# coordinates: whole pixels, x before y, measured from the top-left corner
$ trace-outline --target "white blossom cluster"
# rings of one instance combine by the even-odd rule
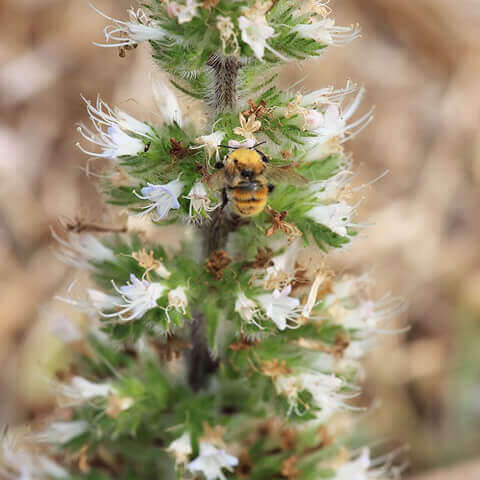
[[[96,12],[112,22],[104,30],[106,44],[95,44],[106,47],[130,47],[145,41],[161,41],[167,38],[181,43],[182,38],[175,38],[171,36],[161,27],[159,23],[150,18],[142,9],[128,9],[129,21],[123,21],[112,18],[92,6]],[[354,25],[346,27],[336,25],[334,19],[328,17],[330,10],[324,5],[316,5],[314,1],[303,0],[299,2],[299,14],[310,14],[309,23],[302,23],[292,28],[292,33],[296,33],[301,38],[312,39],[324,45],[340,46],[349,43],[358,37],[361,31],[358,25]],[[237,20],[241,40],[250,47],[257,59],[263,60],[266,49],[282,60],[288,60],[272,47],[270,40],[276,36],[282,26],[268,21],[267,14],[272,4],[258,0],[252,7],[244,7],[242,13]],[[167,12],[170,17],[176,19],[180,25],[190,22],[198,16],[202,3],[196,0],[187,0],[180,2],[168,0],[167,5]],[[229,41],[238,47],[239,40],[236,36],[233,20],[229,17],[219,16],[217,24],[224,48]]]

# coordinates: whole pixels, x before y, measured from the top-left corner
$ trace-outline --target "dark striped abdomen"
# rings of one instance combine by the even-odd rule
[[[255,182],[247,183],[233,188],[233,196],[232,194],[234,211],[241,216],[253,216],[262,212],[266,205],[269,191],[267,185],[262,184]]]

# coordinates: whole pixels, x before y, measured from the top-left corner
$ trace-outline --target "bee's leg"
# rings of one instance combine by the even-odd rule
[[[226,206],[228,203],[228,197],[227,192],[225,186],[222,190],[222,199],[221,210],[223,211]]]
[[[269,184],[268,187],[268,192],[271,193],[274,191],[275,187],[275,185],[271,184]]]

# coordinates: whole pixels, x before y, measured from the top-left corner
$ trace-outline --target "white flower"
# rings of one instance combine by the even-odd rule
[[[168,308],[176,309],[180,311],[185,315],[186,313],[186,309],[188,306],[188,299],[186,293],[186,287],[179,286],[173,289],[168,292]]]
[[[379,323],[383,322],[404,310],[405,305],[402,299],[397,297],[393,297],[386,295],[381,299],[376,301],[368,300],[362,300],[357,306],[352,309],[345,309],[345,313],[341,320],[344,327],[348,329],[363,330],[367,332],[384,332],[377,328]]]
[[[295,268],[299,250],[300,243],[297,239],[289,245],[283,254],[272,257],[273,266],[267,267],[264,282],[264,286],[266,289],[277,288],[283,288],[291,283],[295,276]]]
[[[171,443],[166,450],[168,453],[174,457],[176,465],[183,464],[187,462],[190,455],[191,455],[192,451],[190,433],[186,432]]]
[[[351,206],[343,201],[327,205],[320,205],[312,208],[306,213],[307,217],[313,219],[316,223],[321,224],[327,227],[333,232],[343,237],[347,236],[347,228],[357,226],[359,225],[351,222],[351,218],[355,212],[355,206]]]
[[[207,480],[214,480],[218,479],[222,480],[226,480],[226,478],[221,469],[226,469],[229,471],[233,471],[233,467],[238,466],[238,459],[234,456],[228,454],[225,450],[219,449],[209,442],[204,441],[200,441],[199,456],[187,465],[188,470],[193,473],[198,472],[203,474]]]
[[[228,145],[230,147],[234,149],[244,148],[251,149],[255,145],[256,141],[255,139],[251,138],[250,139],[246,139],[241,141],[235,140],[229,140]]]
[[[98,96],[96,106],[89,101],[82,97],[86,104],[88,113],[93,126],[93,131],[83,124],[78,127],[79,133],[87,140],[100,147],[102,151],[99,153],[90,152],[77,143],[78,148],[83,152],[93,157],[115,159],[119,157],[129,155],[134,156],[145,150],[145,142],[138,137],[148,140],[153,134],[152,128],[148,125],[137,120],[128,114],[116,108],[112,109]]]
[[[320,128],[324,126],[325,122],[323,114],[313,109],[308,109],[302,112],[304,116],[304,128],[308,130],[315,130]]]
[[[166,124],[176,123],[181,127],[183,123],[182,114],[176,95],[158,76],[152,76],[152,87],[154,99],[158,110]]]
[[[271,319],[281,331],[288,327],[293,328],[291,324],[295,324],[299,314],[299,307],[300,303],[298,299],[290,296],[291,286],[289,285],[282,289],[281,291],[277,289],[272,293],[264,294],[258,296],[257,299],[264,310],[267,317]]]
[[[5,480],[45,480],[53,478],[64,478],[69,477],[68,472],[61,467],[54,461],[38,452],[38,445],[31,444],[28,433],[22,429],[17,429],[13,430],[10,428],[4,432],[0,441],[0,477]]]
[[[325,274],[320,271],[316,275],[305,304],[302,310],[301,315],[303,319],[309,319],[312,311],[315,306],[316,306],[318,293],[320,287],[327,278]]]
[[[50,333],[58,339],[63,342],[67,344],[76,342],[82,340],[84,337],[82,333],[78,327],[73,320],[69,317],[61,315],[62,316],[56,315],[52,320],[50,324]]]
[[[166,218],[168,215],[171,209],[178,209],[180,206],[178,198],[182,192],[185,183],[177,179],[163,185],[156,185],[149,183],[141,189],[141,194],[135,193],[137,197],[143,200],[148,200],[150,203],[142,208],[141,216],[155,210],[156,210],[158,216],[152,220],[158,221]]]
[[[304,390],[308,391],[312,396],[313,404],[321,411],[316,413],[317,419],[323,421],[329,418],[333,413],[344,410],[352,410],[356,409],[345,403],[345,400],[353,398],[356,394],[349,394],[339,393],[340,389],[346,386],[343,380],[333,374],[302,372],[294,375],[280,376],[275,379],[275,386],[278,393],[287,397],[290,404],[291,409],[296,408],[298,400],[298,393]]]
[[[35,438],[38,442],[56,444],[63,444],[68,442],[84,433],[88,429],[89,425],[86,421],[78,420],[79,421],[63,422],[59,421],[57,422],[53,422],[47,426],[44,430],[36,434]]]
[[[212,205],[206,189],[202,181],[198,181],[193,186],[186,198],[190,200],[189,213],[189,220],[194,223],[201,224],[203,220],[210,218],[210,213],[214,211],[220,205],[218,204]]]
[[[157,300],[162,297],[167,287],[161,283],[151,282],[147,280],[139,280],[135,275],[130,274],[130,282],[123,286],[118,287],[112,282],[116,291],[121,295],[122,303],[117,303],[116,306],[119,310],[113,313],[105,314],[101,314],[105,317],[114,317],[118,316],[124,322],[142,318],[149,310],[158,307]]]
[[[360,87],[349,80],[344,88],[336,89],[331,85],[311,92],[302,96],[301,95],[300,104],[304,107],[315,107],[330,104],[341,104],[347,96],[358,91]]]
[[[245,322],[254,324],[259,327],[261,326],[256,323],[255,318],[259,315],[260,311],[258,305],[253,301],[246,296],[243,291],[239,291],[236,299],[235,306],[235,310]]]
[[[196,0],[186,0],[186,5],[182,5],[174,1],[168,3],[167,10],[170,16],[177,18],[177,21],[181,24],[190,22],[197,14],[197,10],[202,5]]]
[[[91,262],[98,263],[106,261],[115,261],[115,256],[112,250],[106,246],[93,235],[86,233],[81,234],[69,232],[66,240],[59,237],[52,228],[52,236],[60,245],[57,254],[61,260],[77,268],[95,269]]]
[[[245,16],[240,16],[238,19],[238,25],[241,31],[242,40],[251,47],[255,55],[259,60],[263,59],[265,48],[270,49],[267,40],[273,36],[275,31],[272,27],[268,25],[265,15],[260,13],[249,18]]]
[[[342,144],[358,135],[373,119],[373,109],[371,109],[360,118],[350,123],[347,123],[354,114],[361,102],[365,93],[365,88],[359,88],[357,94],[350,104],[343,108],[343,103],[347,95],[355,91],[348,83],[342,94],[332,92],[332,98],[328,99],[326,106],[322,111],[323,118],[323,122],[317,121],[317,127],[310,130],[317,136],[309,138],[308,142],[312,145],[324,144],[330,141],[335,140]],[[337,100],[333,101],[334,95],[338,95]]]
[[[340,199],[340,197],[344,190],[352,175],[348,170],[340,170],[338,173],[326,180],[309,184],[309,189],[315,194],[315,198],[322,202],[334,202]]]
[[[86,401],[99,397],[106,397],[113,392],[111,385],[108,383],[95,383],[79,376],[74,376],[69,384],[62,384],[56,385],[56,389],[59,391],[60,395],[68,399],[68,402],[62,404],[62,406],[71,406],[80,405]]]
[[[99,290],[93,289],[87,289],[87,294],[89,303],[96,311],[107,310],[111,310],[118,306],[119,299],[115,296],[107,294]]]
[[[219,158],[219,154],[218,150],[221,143],[225,135],[225,133],[221,131],[216,131],[211,134],[198,137],[195,141],[200,146],[192,148],[204,148],[209,160],[215,153],[218,162]]]
[[[162,41],[166,36],[166,32],[141,9],[136,10],[132,9],[128,9],[129,18],[128,22],[118,20],[108,16],[92,5],[90,5],[96,12],[114,23],[105,27],[104,33],[107,44],[94,43],[94,45],[102,47],[132,47],[143,41]]]
[[[369,471],[371,466],[370,454],[368,448],[364,448],[360,456],[354,460],[351,460],[341,466],[336,470],[335,475],[331,480],[368,480],[379,477],[376,475],[374,476],[370,475],[371,471]]]
[[[304,24],[296,25],[292,30],[298,33],[302,38],[313,39],[322,44],[339,46],[349,43],[360,36],[361,30],[358,24],[349,27],[335,26],[335,20],[328,18],[313,22],[309,24]]]

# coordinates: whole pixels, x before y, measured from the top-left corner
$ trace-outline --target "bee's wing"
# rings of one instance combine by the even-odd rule
[[[268,165],[265,170],[264,174],[267,179],[275,183],[280,183],[289,184],[293,185],[300,186],[304,185],[308,183],[307,179],[301,175],[293,171],[292,166],[276,167]]]
[[[223,169],[205,177],[205,182],[210,189],[215,190],[219,190],[224,187],[226,182],[225,177],[225,173],[224,169]]]

